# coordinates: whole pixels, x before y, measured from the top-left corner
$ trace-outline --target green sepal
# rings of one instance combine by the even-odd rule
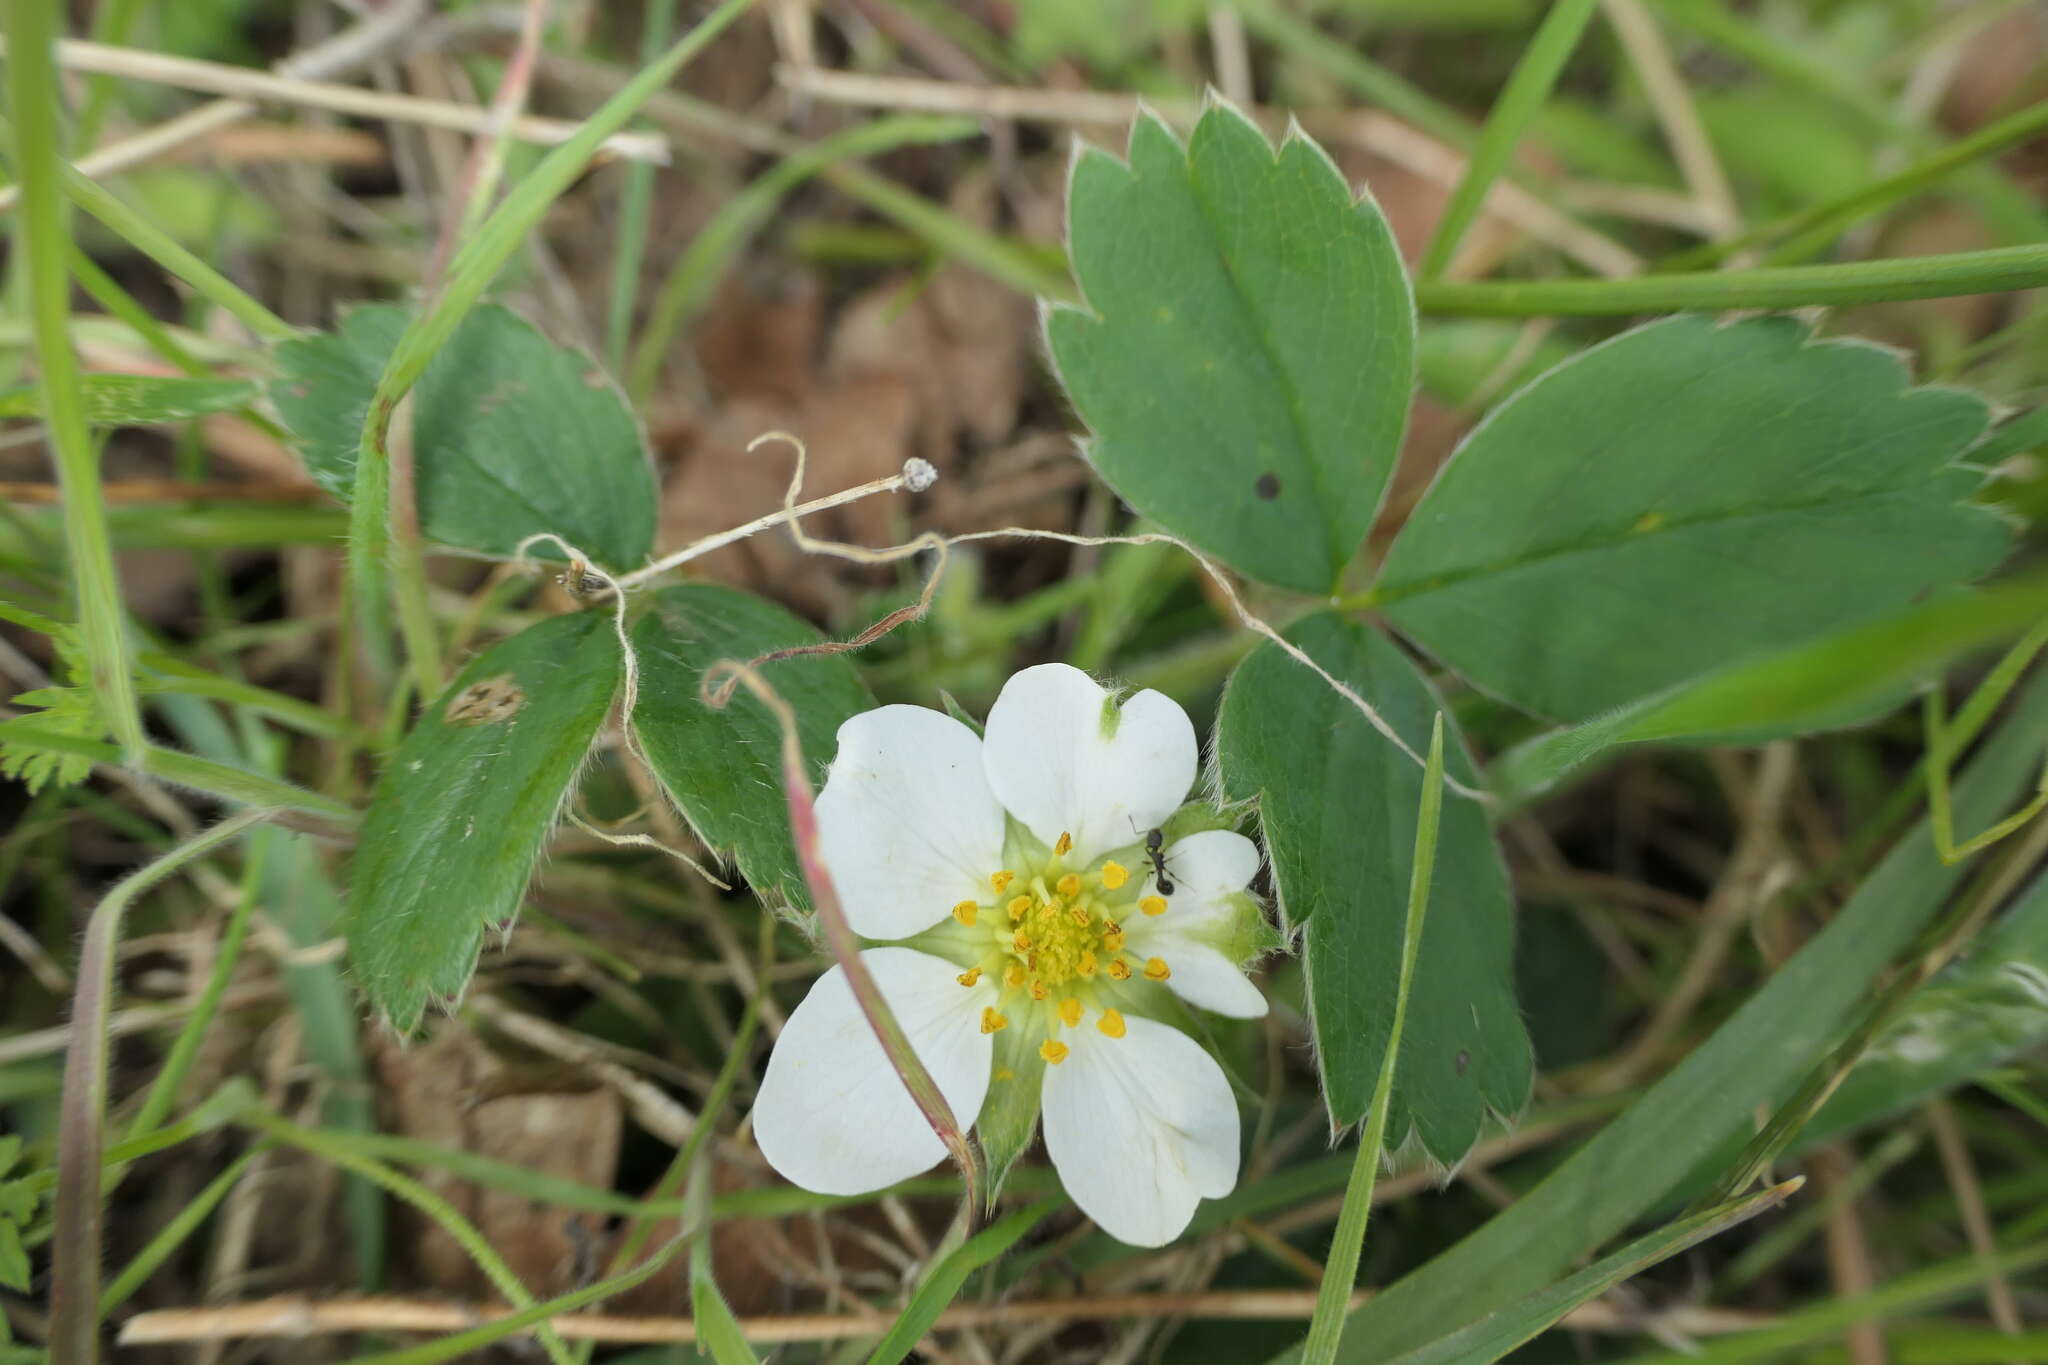
[[[1015,1022],[996,1033],[990,1086],[976,1125],[982,1143],[987,1173],[987,1206],[993,1209],[1009,1171],[1035,1140],[1042,1103],[1042,1084],[1047,1063],[1039,1053],[1040,1034]]]

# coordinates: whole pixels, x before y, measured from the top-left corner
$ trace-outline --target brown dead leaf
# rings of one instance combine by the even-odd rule
[[[2021,5],[1979,30],[1966,44],[1940,109],[1943,122],[1959,131],[1970,131],[2014,111],[2028,98],[2028,83],[2048,57],[2048,14],[2038,5]]]
[[[748,399],[791,404],[802,402],[814,388],[816,351],[823,318],[823,285],[815,273],[806,270],[735,272],[722,287],[696,332],[696,354],[716,398],[726,401]]]
[[[389,1102],[394,1132],[599,1188],[611,1188],[616,1172],[622,1117],[618,1096],[606,1087],[569,1093],[560,1088],[538,1089],[458,1021],[447,1020],[428,1043],[405,1048],[386,1043],[374,1059]],[[603,1216],[536,1203],[512,1192],[481,1187],[444,1172],[427,1171],[419,1179],[468,1217],[531,1291],[540,1297],[563,1293],[588,1282],[601,1272],[607,1237]],[[495,1297],[491,1285],[458,1244],[435,1224],[408,1208],[402,1211],[403,1245],[411,1250],[425,1284],[436,1290],[464,1298]]]

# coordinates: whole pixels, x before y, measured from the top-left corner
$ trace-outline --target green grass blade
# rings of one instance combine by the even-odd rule
[[[1633,1242],[1571,1276],[1465,1328],[1397,1358],[1396,1365],[1467,1365],[1472,1362],[1496,1360],[1553,1326],[1571,1310],[1603,1294],[1632,1277],[1781,1203],[1804,1184],[1802,1177],[1672,1223]]]
[[[621,129],[637,110],[751,5],[752,0],[726,0],[656,61],[641,70],[582,124],[575,136],[551,150],[513,190],[454,255],[443,290],[432,306],[419,315],[395,347],[366,420],[365,434],[375,433],[380,450],[383,430],[399,397],[411,388],[435,354],[539,222],[549,206],[574,182],[604,139]]]
[[[6,10],[9,45],[6,73],[21,194],[12,240],[12,256],[26,272],[40,396],[63,497],[64,530],[78,602],[80,636],[94,693],[125,758],[141,754],[144,739],[95,448],[86,419],[77,361],[70,338],[70,282],[66,263],[73,244],[61,189],[59,96],[53,46],[59,9],[45,0],[10,0]]]
[[[639,289],[653,195],[655,166],[638,160],[627,167],[619,205],[619,224],[612,264],[606,324],[606,360],[614,376],[624,377],[633,316]],[[650,0],[643,15],[639,59],[642,66],[653,63],[670,40],[674,22],[675,0]]]
[[[970,1238],[930,1268],[914,1296],[868,1359],[868,1365],[896,1365],[907,1358],[964,1286],[969,1275],[1006,1253],[1064,1200],[1046,1200],[1010,1214]]]
[[[62,169],[64,191],[73,203],[190,287],[203,298],[237,318],[259,337],[277,341],[299,335],[299,329],[289,324],[151,221],[146,214],[127,205],[110,191],[66,164]]]
[[[125,916],[134,898],[174,872],[276,815],[272,810],[244,811],[197,835],[117,883],[92,910],[80,955],[61,1101],[53,1219],[50,1342],[53,1358],[69,1365],[91,1365],[97,1358],[103,1218],[102,1176],[109,1063],[108,1022],[112,1005],[115,962]],[[18,0],[15,10],[36,6],[40,0]]]
[[[145,744],[135,769],[239,804],[272,806],[314,813],[347,824],[354,824],[357,812],[341,802],[277,779],[158,746]],[[8,723],[3,734],[10,745],[48,752],[72,754],[102,762],[120,762],[121,754],[113,744],[49,730],[17,721]]]
[[[1372,61],[1312,25],[1284,12],[1270,0],[1246,0],[1238,7],[1245,26],[1288,55],[1324,69],[1371,103],[1383,108],[1454,147],[1467,148],[1475,142],[1479,133],[1466,116],[1387,68]]]
[[[1561,280],[1490,282],[1419,281],[1416,290],[1418,309],[1428,314],[1482,316],[1614,316],[1644,313],[1746,309],[1789,309],[1821,305],[1834,306],[2027,290],[2048,285],[2048,245],[2036,244],[1967,252],[1822,265],[1767,267],[1750,270],[1641,276],[1610,280]]]
[[[1307,1365],[1330,1365],[1340,1344],[1371,1208],[1392,1094],[1392,1085],[1414,972],[1428,908],[1442,804],[1444,749],[1443,717],[1440,711],[1434,718],[1419,806],[1401,964],[1391,1030],[1364,1129],[1357,1151],[1302,1354]]]
[[[414,318],[392,352],[364,417],[357,460],[348,549],[350,592],[373,673],[389,673],[388,631],[392,551],[388,433],[399,403],[559,195],[577,178],[604,139],[617,131],[707,45],[746,10],[753,0],[726,0],[655,62],[641,70],[585,121],[575,135],[548,153],[454,254],[442,291],[431,305]],[[409,575],[397,597],[417,684],[423,698],[438,690],[438,650],[423,602],[423,586]]]
[[[467,1356],[487,1346],[563,1315],[631,1289],[652,1277],[689,1242],[688,1228],[640,1266],[587,1287],[500,1317],[485,1325],[418,1346],[351,1358],[342,1365],[433,1365]]]
[[[1979,1292],[1984,1282],[1994,1274],[2017,1276],[2048,1263],[2048,1243],[2036,1243],[2001,1252],[1994,1257],[1966,1256],[1896,1278],[1863,1295],[1829,1299],[1805,1309],[1786,1314],[1770,1327],[1703,1343],[1686,1352],[1664,1351],[1627,1357],[1616,1365],[1738,1365],[1742,1362],[1799,1358],[1788,1354],[1805,1345],[1820,1342],[1855,1324],[1933,1307]],[[1959,1359],[2008,1361],[2028,1356],[2012,1337],[2000,1337],[2006,1343],[1999,1355],[1967,1356]]]
[[[709,1171],[702,1165],[691,1166],[688,1221],[696,1226],[696,1235],[692,1239],[690,1262],[691,1305],[700,1356],[707,1349],[717,1365],[761,1365],[717,1285],[712,1270],[712,1255],[709,1224],[705,1217],[709,1192]]]
[[[1436,280],[1444,273],[1464,235],[1477,218],[1488,191],[1507,166],[1521,138],[1546,101],[1596,8],[1599,0],[1556,0],[1510,76],[1474,147],[1461,180],[1453,192],[1418,269],[1418,281]]]
[[[304,1129],[258,1108],[245,1114],[244,1121],[273,1140],[292,1145],[364,1179],[412,1205],[454,1240],[491,1282],[494,1288],[518,1309],[531,1309],[537,1305],[531,1294],[483,1234],[449,1202],[420,1183],[376,1161],[365,1158],[327,1141],[319,1131]],[[567,1347],[550,1326],[542,1325],[537,1334],[553,1365],[571,1365]]]
[[[144,1246],[103,1290],[99,1310],[103,1318],[128,1299],[173,1254],[190,1238],[233,1189],[261,1153],[262,1148],[256,1146],[238,1157],[183,1208]]]
[[[1500,1308],[1563,1273],[1592,1248],[1646,1214],[1751,1133],[1758,1105],[1775,1107],[1831,1050],[1869,1002],[1872,984],[1935,919],[1963,872],[1940,865],[1924,823],[1905,836],[1822,931],[1776,971],[1716,1032],[1517,1202],[1455,1247],[1399,1281],[1352,1315],[1343,1360],[1382,1363]],[[2020,692],[2007,718],[1984,745],[1956,790],[1958,812],[1968,819],[1984,819],[2005,805],[2036,772],[2039,733],[2048,720],[2048,678],[2038,677]]]
[[[759,1357],[753,1353],[737,1320],[707,1270],[700,1274],[693,1266],[691,1289],[693,1316],[700,1351],[708,1351],[716,1365],[759,1365]]]
[[[1935,185],[1961,169],[2033,138],[2048,126],[2048,100],[2024,108],[1859,189],[1748,230],[1736,236],[1679,254],[1663,263],[1667,269],[1706,269],[1749,247],[1796,238],[1783,253],[1773,252],[1770,263],[1788,263],[1798,246],[1810,237],[1821,243],[1852,224]]]
[[[236,967],[258,897],[266,843],[252,840],[239,896],[213,953],[213,963],[207,982],[153,1080],[142,1105],[127,1131],[129,1140],[144,1136],[158,1127],[167,1116],[207,1034]]]

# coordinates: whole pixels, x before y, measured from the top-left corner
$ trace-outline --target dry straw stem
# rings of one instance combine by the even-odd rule
[[[497,132],[498,117],[490,109],[238,66],[75,40],[63,40],[56,46],[59,65],[70,70],[121,77],[227,96],[240,101],[282,104],[476,134]],[[599,144],[604,151],[621,158],[664,165],[671,159],[667,138],[651,132],[616,133]],[[581,124],[539,116],[523,115],[504,121],[505,135],[547,146],[566,142],[578,132]]]
[[[502,1306],[452,1304],[439,1300],[390,1297],[319,1301],[296,1296],[214,1307],[163,1309],[138,1314],[124,1322],[118,1341],[124,1346],[370,1332],[445,1333],[469,1329],[508,1313]],[[1215,1290],[1028,1299],[992,1304],[956,1304],[941,1313],[932,1330],[1181,1316],[1222,1320],[1289,1320],[1309,1317],[1314,1305],[1313,1290]],[[1759,1330],[1774,1320],[1764,1315],[1682,1306],[1642,1314],[1600,1300],[1575,1308],[1560,1325],[1595,1332],[1638,1333],[1651,1322],[1694,1337]],[[738,1318],[743,1334],[755,1345],[842,1340],[881,1335],[893,1320],[880,1314],[795,1314]],[[573,1314],[551,1320],[561,1338],[618,1344],[689,1344],[696,1340],[694,1323],[687,1317]],[[1361,1305],[1369,1295],[1360,1290],[1353,1302]]]
[[[1071,125],[1127,126],[1147,106],[1184,120],[1200,114],[1200,103],[1187,100],[1149,100],[1127,93],[1047,90],[1007,86],[984,86],[783,66],[777,69],[778,80],[791,91],[822,100],[862,107],[920,111]],[[1396,118],[1375,110],[1302,111],[1294,117],[1304,130],[1320,138],[1356,145],[1441,185],[1454,186],[1463,178],[1466,155]],[[1501,180],[1490,189],[1486,211],[1560,251],[1597,275],[1610,278],[1639,274],[1645,264],[1638,254],[1564,215],[1524,188]],[[1250,106],[1246,113],[1269,128],[1285,127],[1286,115]]]
[[[97,179],[155,159],[200,138],[255,115],[259,105],[249,100],[227,99],[210,102],[128,138],[104,146],[80,159],[74,168],[89,179]],[[398,40],[415,31],[427,7],[426,0],[396,0],[383,11],[357,25],[282,62],[276,74],[293,80],[332,77],[366,62]],[[13,206],[18,192],[15,186],[0,188],[0,213]]]
[[[807,458],[804,442],[788,432],[775,431],[758,436],[747,446],[750,452],[770,443],[788,444],[797,456],[781,518],[802,550],[869,565],[892,563],[929,550],[936,558],[917,601],[895,610],[849,640],[779,651],[752,660],[753,665],[794,655],[847,652],[862,647],[899,626],[922,617],[928,611],[947,564],[950,546],[990,539],[1038,539],[1079,546],[1167,544],[1189,555],[1229,604],[1240,625],[1267,640],[1317,676],[1356,709],[1373,728],[1420,768],[1426,761],[1369,702],[1246,606],[1236,587],[1224,570],[1186,541],[1163,532],[1127,536],[1089,536],[1021,527],[1010,527],[946,537],[929,531],[903,543],[878,549],[814,538],[802,529],[797,498],[801,492]],[[1445,775],[1445,786],[1459,795],[1488,805],[1494,801],[1492,795]],[[722,689],[729,696],[732,684],[727,680]]]
[[[587,555],[558,535],[550,532],[540,532],[525,538],[515,547],[513,560],[523,568],[539,571],[539,562],[528,558],[529,548],[541,542],[550,542],[568,558],[570,566],[564,582],[573,596],[593,598],[608,594],[612,597],[614,631],[622,656],[622,682],[620,704],[621,724],[630,753],[639,758],[632,722],[639,693],[639,673],[636,653],[632,647],[627,625],[626,605],[620,582],[599,566]],[[581,579],[586,576],[599,581],[601,588],[587,593],[582,590]]]
[[[1661,1059],[1669,1042],[1710,992],[1738,936],[1794,878],[1783,857],[1781,828],[1797,767],[1796,747],[1789,741],[1777,741],[1765,747],[1740,809],[1741,827],[1735,849],[1699,915],[1700,927],[1694,948],[1675,984],[1660,996],[1654,1014],[1625,1052],[1600,1074],[1600,1089],[1626,1089]]]
[[[1741,226],[1741,213],[1729,181],[1703,125],[1683,77],[1656,22],[1642,0],[1602,0],[1607,17],[1635,69],[1673,155],[1688,186],[1708,237],[1717,238],[1733,235]]]

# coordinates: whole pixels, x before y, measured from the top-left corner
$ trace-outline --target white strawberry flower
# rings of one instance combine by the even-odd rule
[[[961,1124],[1003,1110],[1009,1147],[1020,1150],[1041,1100],[1046,1147],[1071,1197],[1100,1226],[1127,1244],[1161,1246],[1185,1229],[1200,1199],[1228,1194],[1239,1170],[1239,1127],[1235,1096],[1221,1066],[1198,1042],[1156,1016],[1179,1012],[1171,997],[1238,1019],[1263,1016],[1267,1003],[1240,966],[1272,945],[1273,935],[1246,889],[1261,865],[1254,843],[1218,827],[1162,839],[1163,878],[1147,847],[1150,832],[1216,822],[1213,811],[1183,804],[1197,776],[1197,739],[1181,707],[1154,690],[1118,700],[1077,668],[1052,663],[1014,674],[991,709],[984,737],[942,711],[889,705],[849,719],[817,808],[822,855],[854,931],[869,940],[909,942],[867,948],[862,959]],[[932,1167],[946,1152],[890,1065],[838,967],[821,976],[780,1034],[752,1113],[756,1140],[772,1167],[796,1184],[819,1193],[854,1194],[878,1190]]]

